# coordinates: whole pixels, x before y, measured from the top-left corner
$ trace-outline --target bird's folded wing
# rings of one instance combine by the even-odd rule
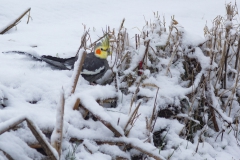
[[[100,67],[94,70],[90,70],[84,69],[82,70],[81,74],[90,75],[94,75],[98,74],[106,68],[103,66],[101,67]]]

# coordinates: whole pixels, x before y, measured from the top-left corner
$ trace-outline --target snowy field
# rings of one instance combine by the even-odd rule
[[[231,1],[221,0],[105,0],[75,0],[67,1],[62,0],[56,1],[40,0],[36,1],[26,0],[0,0],[0,32],[5,28],[27,9],[31,8],[29,24],[26,24],[28,17],[24,17],[19,24],[6,33],[0,36],[0,97],[4,105],[0,105],[0,131],[1,123],[16,117],[26,116],[31,120],[44,132],[52,132],[56,123],[56,113],[62,88],[64,89],[66,98],[64,120],[64,135],[62,147],[62,160],[74,148],[69,141],[71,137],[85,140],[78,145],[73,157],[77,160],[81,159],[88,160],[95,159],[102,160],[115,159],[119,156],[128,159],[135,153],[139,155],[139,151],[133,150],[125,152],[115,145],[103,144],[99,145],[93,140],[98,139],[117,141],[113,133],[100,122],[90,119],[85,121],[80,112],[72,109],[77,97],[81,99],[82,104],[88,106],[90,111],[110,122],[122,134],[128,119],[131,100],[136,89],[136,85],[129,88],[131,95],[123,95],[115,90],[115,84],[101,85],[90,85],[87,81],[80,77],[75,94],[70,96],[70,88],[72,84],[72,70],[58,70],[49,66],[46,62],[35,61],[28,56],[11,53],[1,53],[9,51],[22,51],[37,55],[50,55],[65,58],[75,56],[81,41],[81,37],[84,32],[84,25],[91,35],[91,40],[94,41],[101,37],[107,26],[118,31],[123,18],[125,18],[124,26],[129,34],[130,45],[135,46],[135,34],[140,34],[147,21],[154,22],[154,13],[158,12],[161,20],[165,16],[167,31],[173,15],[185,32],[183,44],[197,45],[205,41],[203,28],[206,24],[211,28],[213,19],[219,15],[225,16],[225,4]],[[154,99],[142,104],[139,109],[140,115],[127,137],[120,137],[123,142],[135,144],[158,156],[162,159],[179,160],[193,160],[197,159],[218,160],[240,160],[240,147],[233,135],[224,134],[223,139],[219,138],[215,141],[218,133],[212,131],[213,138],[206,137],[199,145],[197,135],[192,143],[179,135],[184,126],[175,119],[157,118],[154,131],[160,128],[172,128],[165,132],[168,142],[162,150],[155,148],[152,141],[146,144],[147,137],[152,134],[144,130],[146,123],[145,117],[151,117]],[[0,160],[7,159],[3,152],[7,153],[17,160],[38,159],[44,158],[41,154],[28,146],[37,142],[24,121],[15,131],[11,130],[0,135]],[[180,104],[180,99],[190,93],[191,89],[178,84],[179,78],[184,70],[171,69],[171,77],[165,75],[165,71],[153,78],[146,79],[144,83],[155,83],[159,88],[158,97],[163,97],[157,100],[157,106],[163,106],[171,103],[175,105]],[[117,108],[101,108],[95,100],[113,98],[118,96]],[[196,54],[202,66],[207,67],[211,60],[204,55],[197,47]],[[156,89],[141,88],[138,96],[144,95],[155,97]],[[138,50],[140,55],[146,50],[142,44]],[[133,105],[132,112],[140,101],[135,100]],[[160,62],[167,66],[169,58]],[[110,57],[108,58],[110,66],[114,63]],[[148,70],[143,73],[149,76]],[[237,15],[238,23],[240,20],[239,15]],[[182,64],[176,65],[181,69]],[[135,56],[135,63],[139,62]],[[237,4],[240,8],[240,0]],[[125,70],[125,74],[131,70]],[[198,145],[198,152],[195,151]],[[200,134],[199,130],[196,135]],[[153,159],[147,156],[148,159]]]

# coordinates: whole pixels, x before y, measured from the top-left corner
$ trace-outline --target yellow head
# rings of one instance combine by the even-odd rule
[[[110,52],[109,39],[107,35],[102,41],[103,42],[98,43],[95,47],[94,50],[95,56],[102,59],[106,59],[109,54],[110,56]]]

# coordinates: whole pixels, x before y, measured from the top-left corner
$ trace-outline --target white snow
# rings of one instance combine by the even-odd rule
[[[81,41],[81,36],[88,28],[92,43],[102,35],[107,26],[118,31],[121,20],[125,18],[124,26],[129,34],[130,46],[135,47],[135,34],[139,34],[146,22],[154,21],[153,12],[158,12],[162,21],[165,16],[167,30],[173,14],[184,32],[182,44],[193,46],[205,41],[203,29],[207,21],[208,26],[212,26],[212,20],[218,15],[225,15],[225,6],[230,0],[152,0],[118,0],[73,0],[69,1],[61,0],[56,1],[40,0],[35,1],[29,0],[0,0],[0,32],[31,6],[30,21],[28,25],[26,15],[19,24],[6,33],[0,36],[0,133],[14,122],[27,117],[32,120],[39,130],[52,132],[57,121],[56,117],[60,92],[62,88],[66,91],[66,95],[64,122],[63,153],[62,160],[73,148],[68,140],[72,138],[84,139],[83,143],[78,145],[74,154],[76,159],[99,160],[109,160],[118,155],[130,159],[130,152],[124,152],[117,147],[106,144],[97,145],[94,141],[99,140],[117,142],[118,140],[111,131],[100,122],[90,119],[84,121],[81,111],[71,110],[77,98],[80,98],[81,104],[94,114],[109,122],[119,133],[124,134],[123,128],[128,119],[129,110],[132,97],[128,95],[124,95],[120,90],[122,84],[117,80],[117,89],[114,84],[108,85],[90,85],[80,76],[75,93],[69,97],[75,71],[68,70],[57,70],[45,62],[35,61],[31,57],[14,53],[1,53],[9,51],[25,51],[37,57],[44,55],[49,55],[64,58],[75,56]],[[165,129],[167,144],[162,150],[153,146],[153,142],[143,143],[149,137],[145,131],[146,125],[146,117],[150,118],[153,107],[153,100],[141,105],[138,112],[140,114],[131,131],[128,138],[124,137],[119,138],[126,143],[141,147],[153,154],[165,159],[172,154],[171,160],[200,159],[240,159],[240,148],[237,144],[233,132],[225,133],[221,142],[221,133],[217,139],[217,134],[209,129],[212,134],[199,143],[198,153],[195,152],[198,142],[200,131],[195,135],[193,143],[179,136],[184,126],[175,119],[158,118],[155,123],[154,132]],[[155,84],[159,89],[157,101],[158,106],[164,107],[168,104],[180,106],[180,101],[199,86],[201,78],[205,71],[216,66],[216,64],[210,65],[210,58],[205,56],[199,47],[194,53],[190,53],[189,57],[195,58],[201,63],[202,69],[190,87],[186,88],[184,84],[179,85],[181,75],[184,71],[181,63],[171,66],[171,75],[166,75],[166,67],[170,61],[170,57],[160,59],[162,66],[159,66],[160,74],[153,76],[148,69],[143,70],[143,75],[149,78],[144,80],[143,84]],[[22,124],[21,128],[15,131],[6,132],[0,135],[0,159],[6,159],[1,150],[8,153],[15,159],[40,159],[44,157],[35,150],[31,148],[26,144],[37,143],[35,139],[27,128],[26,124]],[[123,73],[131,75],[143,57],[146,48],[143,44],[135,51],[131,61],[135,64]],[[117,108],[105,109],[95,101],[118,97]],[[138,96],[148,95],[148,98],[155,98],[157,89],[153,87],[146,87],[140,86]],[[220,108],[218,100],[213,98],[213,107],[227,123],[232,123],[233,119],[225,115]],[[149,43],[162,46],[166,43],[166,34],[160,40],[153,32],[153,40]],[[199,121],[193,119],[186,114],[178,114],[178,116],[199,123]],[[127,89],[133,94],[137,87],[133,86]],[[132,111],[140,101],[134,100]],[[103,79],[107,79],[112,72],[110,70]],[[109,64],[114,64],[114,56],[113,52],[113,62],[108,58]],[[175,55],[181,54],[182,48],[176,48],[180,51]],[[100,68],[95,72],[99,72],[105,68]],[[57,154],[54,149],[50,147],[56,156]],[[240,1],[236,2],[240,8]],[[51,141],[45,137],[44,141]],[[229,26],[230,22],[224,25]]]

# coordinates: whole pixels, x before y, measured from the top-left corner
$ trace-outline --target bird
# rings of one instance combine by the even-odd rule
[[[84,61],[82,68],[81,74],[84,79],[91,83],[95,83],[98,79],[102,78],[103,76],[109,68],[109,65],[107,59],[108,56],[111,55],[109,41],[109,37],[105,35],[105,38],[100,42],[95,45],[93,52],[88,53],[85,58]],[[24,54],[30,56],[34,59],[37,60],[43,61],[59,69],[64,70],[72,70],[74,67],[74,65],[78,58],[78,53],[76,56],[68,58],[63,58],[55,57],[48,55],[43,55],[39,57],[37,57],[29,53],[18,51],[10,51],[15,53]],[[9,52],[4,52],[7,53]]]

